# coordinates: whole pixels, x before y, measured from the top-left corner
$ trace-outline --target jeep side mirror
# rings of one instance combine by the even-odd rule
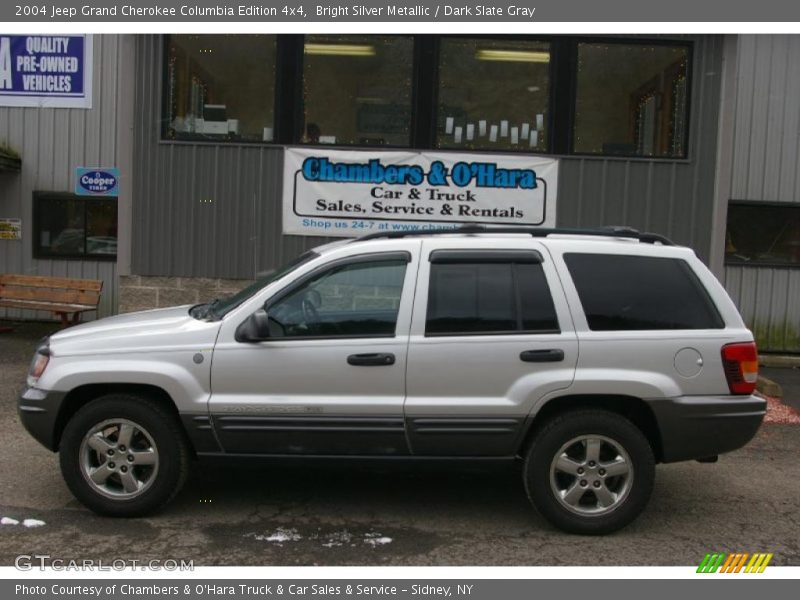
[[[235,333],[235,338],[237,342],[253,343],[262,341],[271,337],[269,323],[269,318],[265,309],[258,309],[239,325]]]

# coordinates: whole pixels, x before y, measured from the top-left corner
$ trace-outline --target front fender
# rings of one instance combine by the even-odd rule
[[[93,384],[139,384],[159,387],[170,395],[180,413],[206,413],[210,391],[210,379],[211,351],[200,352],[187,350],[182,352],[128,354],[100,356],[53,357],[45,372],[35,386],[39,389],[66,393],[81,386]],[[198,354],[204,359],[199,362],[194,358]]]

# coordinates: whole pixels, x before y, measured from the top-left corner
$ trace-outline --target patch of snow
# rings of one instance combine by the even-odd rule
[[[28,528],[40,527],[45,525],[46,523],[43,521],[35,519],[23,519],[22,525]]]
[[[323,548],[356,547],[361,536],[361,543],[376,547],[392,543],[394,539],[377,532],[370,532],[360,536],[354,536],[349,530],[343,529],[325,533],[319,531],[313,532],[306,537],[310,541],[318,541]],[[272,543],[280,546],[289,542],[297,542],[305,538],[294,528],[279,527],[270,533],[258,534],[253,532],[245,534],[245,537],[250,537],[258,541]]]
[[[326,536],[326,541],[321,546],[329,548],[336,547],[340,547],[351,542],[353,536],[349,531],[345,530],[341,531],[336,531]]]
[[[384,536],[379,533],[368,533],[365,537],[363,541],[364,543],[375,547],[392,543],[393,539],[390,537]]]
[[[0,525],[18,525],[19,521],[15,519],[8,517],[2,517],[2,519],[0,519]]]
[[[278,527],[273,533],[265,535],[266,534],[247,534],[258,541],[264,541],[272,543],[280,544],[288,542],[295,542],[301,540],[302,538],[297,529],[291,528],[282,528]]]

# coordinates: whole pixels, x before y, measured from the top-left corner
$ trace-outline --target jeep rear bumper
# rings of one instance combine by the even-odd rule
[[[661,438],[662,461],[666,463],[710,457],[740,448],[752,439],[760,426],[766,413],[766,400],[755,396],[688,396],[676,398],[654,400],[649,403],[657,420]]]
[[[66,394],[62,392],[47,391],[34,388],[26,387],[18,399],[18,411],[21,422],[28,432],[39,442],[51,451],[57,451],[56,430],[56,422],[61,404]]]

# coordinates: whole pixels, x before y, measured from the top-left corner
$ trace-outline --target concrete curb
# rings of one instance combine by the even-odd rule
[[[757,382],[756,389],[763,394],[775,398],[782,398],[783,394],[781,386],[777,383],[763,376],[759,376]]]
[[[758,357],[759,365],[766,367],[800,367],[800,355],[786,355],[760,354]]]

